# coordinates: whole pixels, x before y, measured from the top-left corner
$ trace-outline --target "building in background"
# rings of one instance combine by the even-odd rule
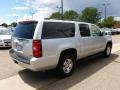
[[[120,28],[120,17],[114,17],[115,22],[114,27],[115,28]]]

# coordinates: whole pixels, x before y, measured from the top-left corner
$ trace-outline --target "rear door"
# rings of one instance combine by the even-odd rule
[[[42,38],[42,42],[43,56],[51,56],[55,55],[55,56],[60,54],[60,50],[62,49],[66,49],[66,47],[71,46],[71,43],[74,47],[74,44],[75,40],[73,40],[75,35],[75,25],[74,23],[64,22],[51,22],[47,21],[49,22],[44,22],[43,27],[42,33],[42,37],[40,38]]]
[[[37,23],[36,21],[27,21],[23,22],[20,22],[17,26],[12,36],[12,50],[13,48],[17,55],[19,55],[21,57],[28,56],[26,57],[31,57],[32,55],[32,43],[35,30]]]
[[[80,47],[81,58],[91,55],[95,52],[93,52],[94,50],[93,41],[91,36],[91,32],[90,29],[89,24],[79,24],[79,28],[81,37],[80,36],[81,49]]]

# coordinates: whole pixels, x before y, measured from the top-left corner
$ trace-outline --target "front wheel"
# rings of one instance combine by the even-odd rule
[[[60,57],[60,62],[59,62],[57,70],[61,77],[66,77],[70,76],[73,72],[75,67],[75,59],[73,55],[71,54],[65,54]]]
[[[104,56],[107,57],[109,57],[111,54],[112,45],[109,43],[108,43],[104,52]]]

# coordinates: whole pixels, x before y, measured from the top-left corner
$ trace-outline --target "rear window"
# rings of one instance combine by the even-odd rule
[[[42,35],[42,39],[48,39],[59,38],[63,38],[74,37],[75,33],[75,24],[74,23],[70,23],[56,22],[44,22],[43,26]]]
[[[20,22],[15,29],[14,34],[13,32],[13,37],[22,38],[29,39],[33,39],[33,37],[37,23],[36,21],[29,21],[25,22]]]

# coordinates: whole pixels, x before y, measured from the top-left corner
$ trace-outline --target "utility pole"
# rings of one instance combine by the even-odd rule
[[[104,6],[105,10],[105,20],[107,17],[107,8],[110,4],[111,6],[111,3],[103,3],[102,5]]]
[[[64,12],[63,7],[64,9],[63,4],[63,0],[61,0],[61,17],[63,21],[64,17],[63,19]]]

